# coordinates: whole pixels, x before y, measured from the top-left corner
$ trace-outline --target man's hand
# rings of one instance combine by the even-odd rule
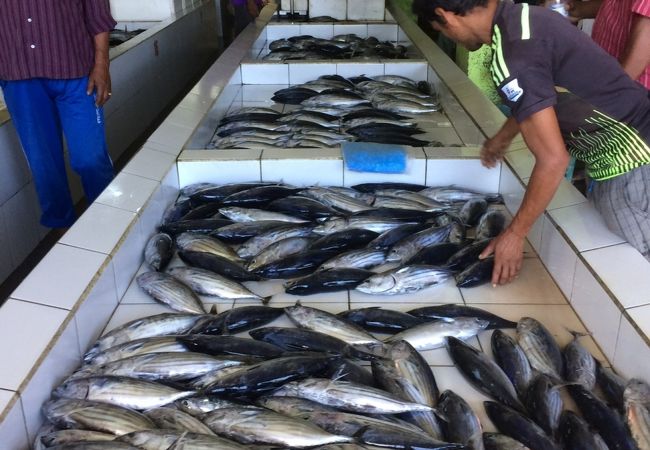
[[[568,0],[566,5],[570,20],[575,23],[582,19],[595,18],[598,11],[602,2],[601,0],[589,0],[585,1],[579,0]]]
[[[87,95],[96,94],[95,99],[95,103],[97,107],[101,107],[110,99],[111,93],[111,82],[108,64],[99,63],[94,66],[89,76],[87,91]]]
[[[494,267],[491,281],[493,286],[507,284],[514,280],[518,275],[521,269],[523,259],[524,237],[517,234],[509,227],[493,240],[489,244],[478,258],[483,259],[494,253],[495,258]]]
[[[480,152],[480,156],[483,167],[492,168],[496,166],[498,162],[502,160],[508,147],[509,147],[511,141],[501,139],[498,135],[488,139],[484,142]]]

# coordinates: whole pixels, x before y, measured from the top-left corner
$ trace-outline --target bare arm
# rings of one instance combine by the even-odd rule
[[[95,56],[95,62],[90,74],[87,89],[87,95],[92,95],[94,91],[96,94],[96,105],[99,107],[105,104],[109,99],[111,94],[111,82],[109,68],[109,32],[103,32],[94,36]]]
[[[590,0],[586,1],[578,0],[570,0],[567,4],[570,18],[577,20],[575,21],[582,19],[595,18],[601,5],[602,0]]]
[[[487,167],[490,168],[494,167],[503,157],[507,148],[519,132],[519,125],[513,117],[509,117],[497,134],[491,138],[486,140],[483,145],[481,151],[481,156],[482,164]]]
[[[482,254],[482,258],[494,253],[495,257],[495,263],[492,280],[492,285],[505,284],[513,280],[521,268],[523,253],[524,239],[537,219],[544,211],[552,199],[563,177],[570,158],[561,135],[556,115],[553,107],[549,107],[534,114],[519,124],[521,131],[528,146],[534,155],[536,160],[521,206],[509,226],[502,234],[495,238]]]
[[[650,17],[634,14],[632,26],[626,47],[620,61],[622,66],[626,72],[634,80],[638,79],[645,69],[650,63]]]

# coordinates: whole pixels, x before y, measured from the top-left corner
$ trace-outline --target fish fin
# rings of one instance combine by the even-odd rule
[[[217,308],[216,304],[213,304],[209,312],[209,314],[214,314],[214,315],[218,314],[217,312]]]
[[[567,327],[564,327],[568,333],[569,332],[574,338],[575,339],[579,339],[580,337],[591,336],[593,334],[587,331],[583,332],[573,330]]]
[[[300,299],[297,299],[295,305],[296,306],[302,306],[301,301]]]
[[[329,378],[333,381],[338,381],[345,377],[349,374],[349,371],[345,371],[347,372],[341,372],[343,373],[336,374],[336,376],[332,378]]]
[[[262,304],[264,305],[268,305],[271,300],[273,296],[274,295],[270,295],[272,296],[262,297]]]
[[[355,439],[360,441],[363,442],[363,436],[371,427],[370,425],[366,425],[366,426],[361,427],[358,431],[354,433],[352,437]]]
[[[451,419],[443,412],[439,409],[435,407],[431,407],[432,412],[439,418],[443,420],[444,422],[449,423]]]

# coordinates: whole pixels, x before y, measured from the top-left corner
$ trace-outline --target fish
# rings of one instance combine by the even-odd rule
[[[375,386],[375,381],[372,374],[369,370],[349,359],[344,359],[340,361],[336,367],[331,367],[330,370],[325,373],[324,376],[334,380],[348,381],[368,386]]]
[[[208,253],[191,251],[179,251],[179,256],[184,262],[190,266],[210,271],[224,277],[239,281],[257,281],[261,278],[254,273],[248,271],[240,264],[238,260],[234,260]]]
[[[347,322],[328,312],[314,308],[300,305],[286,307],[285,312],[289,318],[297,327],[320,332],[337,338],[351,345],[367,345],[383,347],[383,343],[368,333],[357,325]]]
[[[377,249],[386,250],[398,242],[415,233],[430,228],[430,224],[426,223],[403,223],[402,225],[384,232],[368,244],[369,247]]]
[[[389,345],[384,358],[373,360],[371,364],[373,373],[379,387],[405,400],[434,407],[438,404],[439,391],[434,375],[429,365],[413,346],[406,341],[397,341]],[[436,415],[431,411],[408,412],[401,416],[405,420],[423,430],[430,436],[438,440],[442,440],[443,433]]]
[[[459,212],[459,217],[464,224],[469,227],[477,226],[479,220],[486,211],[488,206],[487,201],[481,198],[479,199],[471,199],[466,202],[461,208]]]
[[[305,420],[309,420],[312,415],[317,412],[338,412],[335,408],[329,407],[313,401],[295,397],[282,397],[266,396],[258,399],[256,403],[260,406],[291,417]],[[345,434],[343,433],[332,433],[335,434]]]
[[[152,381],[182,381],[194,378],[215,370],[244,364],[243,358],[231,356],[209,356],[201,353],[189,352],[161,352],[157,353],[141,354],[96,366],[87,366],[74,373],[68,380],[77,379],[92,376],[123,376]]]
[[[447,262],[451,256],[459,252],[466,244],[457,242],[442,242],[422,249],[406,262],[408,264],[418,264],[442,266],[447,266]]]
[[[469,288],[481,285],[491,281],[494,268],[494,257],[488,257],[477,261],[468,266],[461,272],[455,275],[456,286],[460,288]]]
[[[512,438],[503,434],[495,433],[483,433],[483,440],[486,450],[530,450],[528,447]]]
[[[610,408],[601,400],[592,393],[580,385],[576,384],[569,384],[567,388],[572,398],[577,405],[584,418],[600,435],[608,446],[610,450],[634,450],[638,448],[632,437],[628,432],[625,424],[620,415]]]
[[[524,399],[527,394],[529,385],[531,384],[533,377],[532,369],[528,360],[524,352],[515,340],[500,330],[495,330],[491,337],[491,347],[495,360],[499,366],[506,374],[514,386],[518,394],[520,399]]]
[[[573,411],[566,410],[561,413],[558,433],[560,441],[566,450],[610,450],[599,435],[591,430],[587,423]]]
[[[264,220],[266,221],[244,222],[234,223],[220,228],[210,233],[210,235],[230,244],[240,244],[251,238],[263,233],[271,231],[278,228],[283,228],[287,226],[286,222],[274,220],[272,221]]]
[[[156,271],[164,270],[164,269],[171,260],[173,253],[173,242],[171,236],[165,233],[155,233],[148,241],[145,247],[144,258],[145,256],[145,262]]]
[[[66,381],[52,392],[54,397],[77,399],[104,402],[136,410],[143,410],[162,406],[168,403],[195,395],[194,391],[183,391],[158,383],[126,377],[106,376],[96,376]]]
[[[514,387],[507,376],[496,363],[495,363],[482,352],[454,337],[451,336],[446,338],[448,351],[457,368],[472,385],[480,391],[502,403],[524,414],[525,408],[518,398]]]
[[[530,419],[514,409],[496,402],[486,401],[484,405],[489,418],[494,423],[498,430],[524,444],[532,450],[560,450],[560,448],[552,439],[547,436],[543,430]]]
[[[403,100],[377,100],[372,103],[373,107],[382,110],[384,110],[396,113],[413,114],[420,114],[436,112],[440,110],[440,106],[427,106],[413,101]]]
[[[257,363],[245,370],[236,372],[221,378],[211,385],[207,386],[204,391],[210,394],[217,394],[231,396],[258,396],[281,387],[291,381],[298,380],[324,373],[341,359],[337,356],[311,352],[297,355],[277,358]]]
[[[580,344],[578,338],[582,335],[573,331],[574,338],[563,350],[565,373],[567,382],[576,382],[581,384],[589,390],[593,390],[596,384],[596,362],[591,353]]]
[[[396,396],[379,389],[344,381],[339,381],[322,378],[310,378],[300,381],[295,381],[287,383],[272,393],[273,396],[282,396],[297,397],[315,401],[328,406],[332,406],[344,411],[369,414],[395,414],[414,411],[432,411],[430,406],[402,400]]]
[[[159,429],[171,430],[183,433],[187,432],[213,436],[214,434],[210,428],[209,428],[198,419],[189,414],[174,408],[166,407],[158,407],[146,411],[145,414]]]
[[[401,209],[430,212],[437,212],[443,210],[438,206],[431,206],[422,204],[422,203],[407,199],[398,197],[386,196],[376,196],[372,206],[378,208]]]
[[[273,345],[290,352],[302,351],[323,352],[329,354],[366,360],[375,359],[374,355],[366,353],[358,349],[335,337],[316,331],[306,329],[273,327],[266,327],[253,330],[249,332],[250,336],[256,340]]]
[[[286,279],[306,276],[316,271],[319,266],[334,255],[333,251],[315,250],[310,248],[308,251],[302,253],[290,255],[283,259],[265,264],[255,269],[254,273],[266,279]]]
[[[163,313],[156,315],[150,316],[134,320],[112,330],[100,337],[89,351],[84,355],[84,361],[89,362],[101,352],[106,350],[111,347],[115,346],[138,339],[169,335],[183,334],[190,330],[199,320],[206,317],[205,315],[168,313]]]
[[[529,386],[525,400],[526,406],[529,413],[529,417],[535,421],[549,436],[555,437],[559,426],[560,415],[562,412],[564,404],[559,391],[559,387],[555,386],[551,380],[545,374],[539,374],[532,382]]]
[[[450,256],[445,265],[445,266],[451,270],[463,271],[463,270],[479,260],[479,256],[487,247],[491,241],[490,239],[485,239],[472,242],[471,244],[465,246],[458,250],[458,252]]]
[[[206,312],[200,299],[191,288],[181,282],[177,279],[166,273],[154,272],[146,272],[137,276],[136,280],[140,288],[158,302],[178,311],[199,314],[205,314]]]
[[[368,331],[393,334],[411,328],[424,322],[423,320],[406,313],[387,309],[383,309],[380,307],[367,307],[344,311],[337,314],[337,316],[362,327]]]
[[[174,267],[167,272],[188,286],[195,292],[200,294],[218,297],[223,299],[244,300],[257,300],[264,304],[268,304],[270,297],[262,297],[254,293],[244,286],[236,282],[210,271],[204,269],[189,267]]]
[[[401,424],[383,419],[336,411],[315,411],[310,413],[308,419],[320,427],[334,434],[356,437],[363,443],[369,443],[382,447],[394,447],[397,442],[407,448],[416,448],[420,449],[433,448],[444,448],[445,443],[435,439],[421,431]]]
[[[441,284],[451,277],[451,272],[433,266],[413,265],[399,268],[371,276],[355,288],[357,290],[366,294],[379,295],[396,295],[416,292],[431,286]]]
[[[550,377],[555,382],[560,382],[563,380],[564,368],[562,353],[557,343],[549,331],[538,321],[532,318],[524,317],[519,320],[517,327],[517,336],[518,342],[526,355],[533,369]]]
[[[247,364],[225,368],[210,372],[193,379],[187,383],[188,387],[201,392],[208,387],[216,383],[220,380],[237,372],[241,372],[253,366],[253,361],[260,359],[249,357],[251,360],[251,364]]]
[[[193,335],[181,336],[177,339],[184,344],[189,350],[216,356],[221,355],[229,355],[247,357],[252,357],[270,359],[280,357],[283,353],[281,348],[269,343],[226,335],[222,336],[216,335],[207,335],[195,334]]]
[[[455,224],[451,224],[446,226],[429,228],[409,236],[395,244],[388,253],[386,260],[387,262],[402,263],[409,260],[418,253],[421,249],[438,243],[447,241],[455,230],[459,225]]]
[[[431,199],[441,203],[450,203],[465,202],[476,199],[483,199],[489,203],[503,203],[503,197],[497,193],[481,193],[467,189],[453,186],[438,186],[434,187],[428,187],[418,192]]]
[[[443,422],[445,431],[445,435],[450,441],[466,445],[471,450],[484,450],[482,428],[479,419],[470,406],[465,400],[451,390],[446,390],[441,394],[437,409],[447,418]]]
[[[430,321],[437,320],[442,320],[449,321],[461,317],[474,317],[488,322],[487,330],[498,328],[516,328],[518,322],[509,321],[486,310],[480,308],[454,304],[440,304],[442,305],[427,306],[407,311],[410,315]]]
[[[135,432],[122,436],[117,440],[131,444],[142,450],[208,450],[212,449],[233,450],[245,450],[247,447],[226,439],[215,436],[211,430],[209,434],[202,434],[184,431],[177,431],[166,429],[160,430],[150,430]]]
[[[214,432],[244,444],[268,444],[294,448],[302,448],[328,444],[352,442],[354,438],[334,435],[325,431],[310,423],[283,415],[269,410],[240,408],[234,407],[216,410],[206,414],[204,421]]]
[[[381,265],[385,262],[385,253],[383,250],[371,249],[360,249],[356,250],[351,250],[340,254],[324,262],[317,270],[321,271],[337,269],[361,269],[368,270]]]
[[[267,186],[258,186],[232,194],[220,201],[223,206],[235,206],[251,208],[257,208],[262,207],[274,200],[294,194],[302,189],[301,188],[279,185],[271,185]]]
[[[404,220],[379,218],[357,217],[342,218],[340,217],[333,217],[327,219],[319,225],[314,228],[314,233],[321,235],[326,235],[350,229],[363,229],[372,231],[379,234],[395,229],[405,224]]]
[[[69,430],[57,430],[38,436],[35,447],[38,448],[39,443],[47,448],[72,444],[76,442],[91,441],[89,442],[108,441],[114,441],[116,437],[114,434],[105,433],[93,431],[74,429]]]
[[[343,268],[330,268],[323,270],[319,270],[311,275],[291,281],[285,284],[285,293],[292,295],[310,295],[319,293],[345,291],[349,289],[353,289],[366,279],[373,273],[363,269],[342,267]]]
[[[314,241],[310,247],[310,250],[315,251],[335,251],[339,253],[347,250],[351,250],[363,248],[374,239],[378,237],[378,233],[372,231],[361,229],[350,229],[326,235]]]
[[[625,411],[624,402],[624,392],[626,385],[626,381],[621,377],[615,373],[612,369],[608,368],[597,362],[597,368],[596,373],[598,386],[600,387],[610,405],[622,413]]]
[[[219,205],[214,203],[207,203],[192,207],[188,213],[181,217],[180,221],[193,220],[200,220],[204,219],[215,218],[214,216],[218,214]]]
[[[281,240],[293,237],[307,237],[311,235],[313,228],[310,226],[305,226],[287,225],[287,226],[274,229],[251,238],[241,245],[237,251],[238,255],[243,258],[251,258],[257,255],[270,245]]]
[[[132,432],[156,428],[152,421],[144,415],[136,411],[111,404],[77,399],[54,399],[46,402],[42,408],[43,414],[47,420],[56,426],[63,428],[79,428],[111,434],[118,436]]]
[[[68,443],[64,445],[58,445],[49,448],[52,450],[141,450],[140,448],[129,445],[124,443],[114,442],[101,441],[99,442],[84,442]]]
[[[159,227],[159,231],[166,233],[172,236],[187,232],[198,233],[202,233],[206,234],[217,230],[221,228],[232,224],[232,221],[225,219],[199,219],[195,220],[182,220],[165,223]]]
[[[295,195],[275,200],[267,205],[267,209],[271,211],[279,212],[312,221],[318,219],[327,218],[337,214],[335,211],[316,200],[305,196]]]
[[[188,351],[187,347],[178,341],[177,336],[171,335],[169,336],[158,336],[132,340],[109,348],[84,361],[84,364],[98,365],[114,361],[138,354],[162,352],[183,352]]]
[[[625,410],[626,412],[625,417],[628,428],[635,442],[640,450],[646,450],[650,449],[650,385],[639,379],[631,379],[628,383],[624,392]]]
[[[318,201],[328,207],[335,210],[347,213],[352,213],[362,211],[371,210],[375,208],[362,201],[326,188],[312,187],[301,192],[301,194]]]
[[[354,96],[343,95],[339,94],[320,94],[301,101],[300,105],[307,107],[330,106],[335,106],[338,108],[343,108],[360,105],[369,105],[370,103],[368,100]]]
[[[214,202],[219,203],[230,195],[256,187],[274,185],[278,183],[258,182],[250,181],[252,182],[234,183],[208,186],[187,194],[190,198],[193,204],[200,204]],[[267,114],[278,114],[278,112],[269,108],[262,109],[241,109],[236,112],[241,113],[248,113],[263,112]]]
[[[225,208],[220,208],[219,213],[234,222],[247,222],[264,220],[277,221],[282,221],[290,223],[304,223],[309,221],[307,220],[287,215],[282,213],[266,211],[265,210],[250,208],[227,207]]]
[[[385,342],[396,342],[402,340],[409,342],[416,350],[421,351],[429,350],[444,347],[448,336],[452,336],[459,339],[468,339],[475,336],[487,327],[489,323],[479,318],[467,317],[459,317],[449,321],[442,321],[426,322],[403,331],[388,338]]]
[[[228,310],[216,316],[212,315],[203,317],[202,320],[198,321],[190,331],[190,334],[207,334],[212,335],[229,334],[233,334],[247,331],[254,328],[265,325],[284,314],[283,308],[276,308],[267,306],[255,305],[243,306]]]
[[[250,260],[246,267],[248,271],[254,271],[262,266],[276,262],[289,256],[298,254],[306,251],[314,241],[314,239],[307,237],[293,237],[291,238],[286,238],[273,243],[265,248],[257,255]]]
[[[295,105],[299,105],[302,101],[312,97],[318,95],[318,92],[304,87],[292,86],[292,87],[279,90],[275,92],[271,100],[278,103],[282,103]]]
[[[353,184],[352,188],[360,192],[373,193],[378,190],[389,189],[401,190],[405,190],[413,192],[418,192],[423,190],[428,187],[424,185],[410,183],[392,182],[381,182],[379,183],[366,183],[354,185]]]
[[[238,403],[215,396],[196,396],[187,398],[173,403],[174,407],[195,417],[201,418],[206,413],[218,409],[236,406],[243,406],[243,404]]]
[[[488,211],[481,216],[475,231],[477,240],[490,239],[496,237],[504,230],[506,222],[506,217],[500,211],[492,210],[493,211]]]
[[[239,262],[243,261],[232,248],[218,239],[214,237],[199,233],[185,232],[176,236],[175,240],[177,248],[181,251],[190,251],[213,254],[217,256]]]

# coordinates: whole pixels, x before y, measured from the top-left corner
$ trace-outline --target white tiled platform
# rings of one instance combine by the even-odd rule
[[[255,93],[245,99],[241,86],[245,70],[237,68],[243,56],[237,56],[238,47],[260,49],[269,36],[250,26],[179,105],[144,148],[149,150],[133,162],[101,205],[131,214],[130,219],[104,224],[108,231],[99,245],[87,237],[97,216],[81,222],[90,228],[69,235],[67,244],[58,244],[43,266],[36,269],[0,311],[0,342],[6,343],[0,350],[4,360],[16,361],[16,365],[0,370],[0,449],[25,450],[40,422],[39,409],[51,387],[58,384],[74,362],[102,331],[136,318],[168,310],[143,297],[132,283],[133,277],[142,268],[142,247],[182,185],[198,181],[276,180],[287,173],[283,163],[293,164],[296,170],[308,170],[312,163],[316,169],[311,184],[336,180],[346,183],[342,162],[335,152],[312,162],[295,152],[282,156],[259,151],[184,152],[178,164],[167,165],[181,152],[192,131],[214,106],[223,114],[235,105],[258,104]],[[459,290],[449,283],[428,289],[414,296],[378,298],[347,292],[301,298],[301,302],[334,312],[374,304],[403,310],[429,303],[464,303],[482,307],[512,320],[527,315],[540,319],[563,345],[571,338],[567,329],[592,333],[582,341],[600,361],[606,357],[625,377],[638,376],[648,378],[650,355],[647,338],[650,309],[644,290],[629,287],[647,278],[647,267],[624,242],[610,235],[570,186],[563,186],[551,207],[530,232],[528,241],[540,256],[527,252],[522,275],[512,286],[493,288],[489,286]],[[443,181],[503,194],[509,211],[514,213],[520,205],[533,162],[520,138],[516,140],[509,153],[521,152],[495,170],[481,169],[476,160],[477,149],[423,149],[416,161],[426,169],[413,172],[412,182],[432,184]],[[479,144],[485,135],[492,135],[505,118],[478,93],[432,43],[421,40],[420,31],[411,25],[400,28],[397,39],[421,42],[420,49],[427,60],[423,77],[437,86],[450,123],[464,143]],[[442,348],[425,354],[433,369],[441,389],[452,388],[465,397],[483,419],[484,415],[481,402],[484,398],[461,378]],[[282,292],[281,282],[248,284],[253,291],[273,296],[271,306],[290,306],[296,299]],[[206,305],[221,311],[251,302],[223,302],[205,298]],[[489,331],[471,342],[489,353]],[[336,68],[350,76],[352,67],[347,63]],[[403,23],[402,13],[394,9],[391,15]],[[420,66],[405,64],[402,69],[420,71]],[[273,325],[289,325],[287,318],[279,318]],[[448,180],[450,171],[458,171],[458,180]],[[114,195],[128,188],[128,197]],[[289,69],[285,79],[273,83],[289,83]],[[623,266],[630,270],[620,275]],[[389,175],[381,181],[393,181]],[[493,429],[485,420],[485,429]],[[582,225],[588,218],[590,227]]]

